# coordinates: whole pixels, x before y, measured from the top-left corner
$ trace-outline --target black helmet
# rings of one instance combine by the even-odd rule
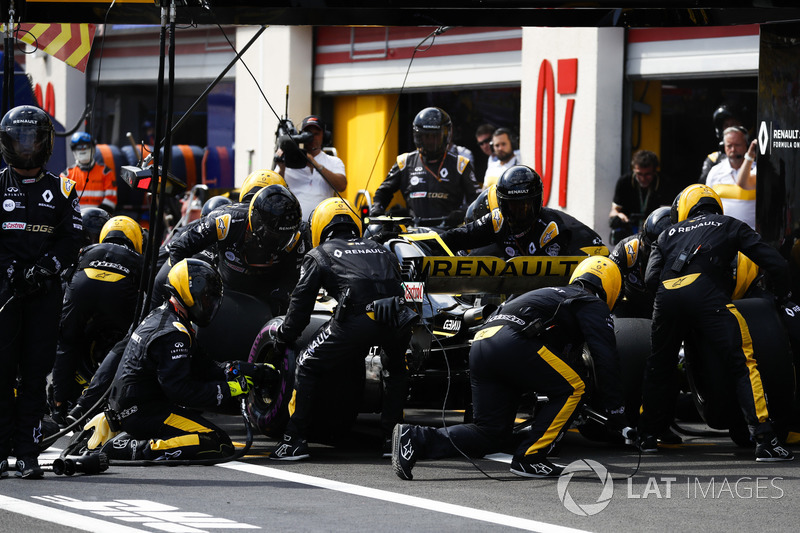
[[[35,106],[25,105],[16,107],[7,112],[0,122],[0,151],[5,161],[9,166],[22,169],[33,169],[43,167],[52,154],[54,138],[54,129],[49,115],[43,110]]]
[[[661,232],[671,225],[671,207],[667,206],[661,206],[650,213],[643,224],[642,230],[641,241],[648,250],[657,239]]]
[[[739,119],[737,114],[727,105],[723,104],[714,111],[712,118],[717,137],[721,142],[723,139],[723,132],[725,129],[725,125],[726,121],[733,119],[738,121]]]
[[[413,137],[415,145],[425,159],[433,160],[437,160],[443,156],[451,141],[452,131],[452,123],[450,117],[444,110],[434,107],[428,107],[419,112],[413,120]]]
[[[686,220],[702,212],[723,214],[723,208],[721,200],[717,193],[709,187],[703,184],[693,184],[688,186],[676,196],[671,207],[670,216],[670,220],[672,224]]]
[[[508,168],[501,176],[496,185],[496,195],[501,214],[509,222],[509,226],[514,233],[520,233],[532,227],[537,219],[542,206],[543,185],[542,180],[538,173],[529,167],[521,165]]]
[[[229,205],[233,203],[230,199],[224,196],[214,196],[206,201],[203,205],[201,211],[201,217],[204,217],[216,209],[225,205]]]
[[[206,326],[212,321],[220,306],[222,299],[223,290],[221,278],[217,271],[207,263],[199,259],[189,258],[180,261],[170,269],[168,276],[168,288],[171,295],[176,298],[187,311],[190,320],[199,326]]]
[[[465,214],[464,221],[465,223],[469,223],[481,218],[489,212],[489,201],[488,197],[490,188],[486,188],[479,195],[468,207]]]
[[[259,190],[250,202],[248,217],[250,228],[260,247],[266,251],[290,250],[300,237],[299,230],[302,218],[302,212],[298,199],[283,185],[273,184]]]
[[[104,224],[110,220],[110,215],[105,210],[94,207],[81,208],[81,215],[85,245],[100,243],[100,237]]]

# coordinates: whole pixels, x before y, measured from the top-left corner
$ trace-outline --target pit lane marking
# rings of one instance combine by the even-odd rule
[[[335,491],[428,510],[520,529],[545,533],[586,533],[585,531],[473,508],[377,489],[370,488],[282,470],[275,468],[233,461],[215,466],[252,474]]]
[[[111,531],[118,533],[140,533],[146,531],[122,525],[117,522],[110,522],[63,510],[6,496],[0,494],[0,510],[22,515],[68,527],[93,533],[107,533]]]

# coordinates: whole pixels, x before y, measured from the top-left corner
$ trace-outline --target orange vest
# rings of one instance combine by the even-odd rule
[[[113,210],[116,206],[117,202],[117,192],[114,175],[108,167],[96,163],[89,171],[83,170],[77,165],[71,167],[64,172],[62,176],[74,181],[81,206],[87,206],[96,207],[102,204]]]

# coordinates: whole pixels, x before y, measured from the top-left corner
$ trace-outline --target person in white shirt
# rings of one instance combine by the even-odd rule
[[[754,140],[748,147],[747,130],[740,126],[733,126],[724,130],[723,135],[724,150],[727,157],[710,170],[705,183],[714,190],[721,198],[725,214],[743,221],[755,230],[756,178],[755,153],[758,142]]]
[[[326,135],[326,127],[324,121],[316,115],[311,115],[303,119],[300,129],[301,133],[307,131],[313,133],[313,141],[303,146],[308,163],[304,168],[287,168],[284,161],[279,157],[278,172],[285,180],[290,190],[298,199],[301,205],[303,220],[307,220],[316,206],[323,200],[336,195],[337,191],[342,192],[347,188],[347,180],[343,161],[337,157],[329,155],[322,150],[324,139]],[[282,151],[278,150],[277,156],[282,156]]]
[[[513,148],[514,144],[512,140],[513,134],[508,128],[499,128],[493,132],[492,141],[493,154],[489,159],[487,168],[483,182],[483,188],[486,189],[496,182],[506,169],[522,164],[519,155],[519,151]]]

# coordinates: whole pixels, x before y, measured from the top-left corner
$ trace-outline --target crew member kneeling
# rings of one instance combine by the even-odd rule
[[[239,374],[247,374],[248,379],[232,380],[226,370],[201,354],[192,325],[205,326],[212,320],[218,309],[222,298],[222,284],[219,274],[205,262],[190,258],[178,262],[170,271],[168,278],[169,300],[149,314],[133,333],[124,353],[113,383],[109,399],[112,415],[124,432],[105,444],[101,451],[108,454],[111,459],[214,459],[231,455],[234,447],[226,433],[189,408],[200,409],[219,408],[230,398],[247,392],[259,373],[253,365],[242,364]]]
[[[511,464],[511,472],[522,477],[558,477],[564,468],[547,460],[547,453],[569,425],[585,391],[585,383],[575,369],[575,361],[579,361],[584,341],[588,344],[599,381],[598,389],[609,419],[609,426],[620,430],[626,425],[613,321],[610,312],[619,295],[621,280],[618,266],[603,256],[591,256],[578,265],[568,286],[537,289],[508,301],[484,323],[476,334],[469,354],[474,423],[438,428],[399,424],[394,428],[392,444],[392,463],[396,474],[403,479],[412,479],[412,468],[418,459],[452,457],[461,452],[473,458],[498,451],[511,439],[514,420],[523,394],[529,392],[547,396],[548,400],[537,412],[529,432],[516,449]]]

